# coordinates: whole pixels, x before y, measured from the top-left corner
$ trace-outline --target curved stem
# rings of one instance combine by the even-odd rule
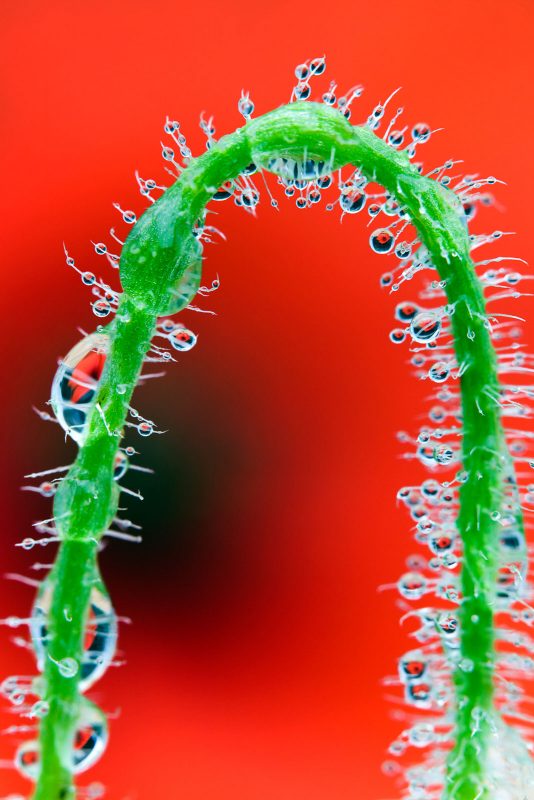
[[[54,595],[50,621],[50,659],[45,668],[46,696],[51,709],[40,725],[41,771],[34,800],[63,800],[74,797],[69,761],[76,721],[78,677],[62,678],[55,662],[66,654],[80,662],[88,594],[83,582],[94,568],[96,545],[116,513],[117,497],[113,468],[131,397],[159,315],[166,314],[174,287],[199,248],[192,230],[217,187],[234,178],[252,162],[267,170],[275,158],[283,157],[324,161],[333,170],[350,163],[358,167],[367,178],[382,184],[407,212],[444,283],[449,302],[454,310],[451,318],[458,364],[462,366],[463,460],[468,477],[461,490],[458,525],[464,545],[460,618],[462,656],[472,662],[472,671],[455,673],[457,717],[456,745],[449,764],[450,797],[459,800],[480,800],[489,728],[484,724],[471,728],[475,709],[491,710],[493,703],[493,599],[495,594],[497,525],[490,512],[499,507],[507,461],[499,409],[491,398],[498,386],[496,360],[489,333],[482,289],[470,260],[468,235],[459,201],[452,192],[418,173],[405,154],[393,150],[366,128],[351,126],[338,111],[315,103],[295,103],[266,114],[221,140],[184,170],[178,181],[141,217],[126,241],[121,257],[121,279],[124,292],[111,333],[111,345],[92,415],[87,438],[73,466],[56,493],[54,511],[61,538],[58,573],[63,576]],[[72,622],[66,622],[63,607],[73,608]]]

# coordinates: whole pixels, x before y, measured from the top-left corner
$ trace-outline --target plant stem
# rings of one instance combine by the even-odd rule
[[[461,654],[473,664],[472,672],[456,671],[456,746],[448,768],[453,800],[476,800],[483,780],[488,733],[486,724],[472,730],[472,714],[475,709],[490,710],[493,704],[493,601],[495,592],[497,525],[490,512],[499,508],[506,462],[503,432],[497,405],[489,396],[498,386],[496,360],[488,329],[483,293],[470,257],[468,236],[460,203],[452,192],[419,174],[406,155],[391,148],[365,127],[352,127],[338,111],[315,103],[294,103],[264,115],[216,143],[210,150],[191,162],[174,185],[143,214],[126,241],[121,257],[121,279],[124,292],[111,332],[111,345],[85,441],[75,462],[56,494],[54,510],[62,542],[57,567],[58,580],[50,617],[50,653],[55,660],[67,655],[81,662],[83,633],[88,601],[87,578],[95,569],[96,545],[116,514],[118,494],[112,471],[131,397],[158,317],[166,313],[172,291],[199,247],[191,231],[217,187],[234,178],[252,162],[268,170],[272,158],[320,159],[334,169],[350,163],[358,167],[367,178],[383,185],[408,213],[444,284],[448,300],[455,310],[451,317],[457,361],[464,369],[461,379],[463,426],[463,462],[469,476],[461,491],[458,525],[464,547],[460,617]],[[78,702],[78,677],[63,679],[51,659],[45,669],[46,695],[51,710],[41,723],[41,773],[34,800],[64,800],[75,796],[69,766]],[[72,622],[66,623],[63,608],[72,608]]]

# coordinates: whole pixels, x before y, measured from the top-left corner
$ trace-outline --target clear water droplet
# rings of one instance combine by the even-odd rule
[[[424,311],[419,313],[411,320],[410,333],[415,341],[423,343],[430,343],[436,340],[439,335],[441,328],[441,322],[438,316],[433,311]]]
[[[61,362],[53,380],[51,392],[51,402],[54,413],[64,431],[79,444],[83,443],[86,433],[87,417],[92,406],[105,363],[109,340],[107,334],[90,334],[78,343]]]
[[[178,327],[167,337],[173,348],[181,352],[186,352],[192,349],[197,344],[197,336],[191,331],[185,328]]]
[[[102,318],[107,317],[111,312],[111,305],[106,299],[101,298],[93,301],[92,308],[93,312],[97,317]]]
[[[61,675],[66,678],[71,678],[75,677],[78,672],[79,666],[77,661],[73,658],[69,657],[62,658],[57,663],[58,670]]]
[[[373,251],[380,254],[386,254],[392,251],[394,243],[394,236],[390,229],[382,228],[374,231],[370,237],[370,245]]]
[[[89,614],[85,629],[84,652],[81,666],[72,659],[63,659],[63,668],[58,661],[58,669],[72,670],[73,665],[64,661],[74,661],[75,671],[72,676],[80,669],[80,690],[84,691],[97,681],[104,673],[114,657],[117,639],[117,620],[108,594],[100,582],[91,589]],[[39,670],[43,671],[47,655],[48,637],[48,628],[47,619],[50,609],[55,581],[51,577],[44,582],[39,591],[32,611],[29,628]]]

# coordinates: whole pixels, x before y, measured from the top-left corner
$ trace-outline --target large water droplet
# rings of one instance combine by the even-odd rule
[[[92,588],[90,598],[90,608],[85,630],[84,651],[81,666],[74,662],[77,669],[72,673],[71,659],[63,659],[58,662],[58,668],[65,677],[73,677],[79,669],[80,681],[80,690],[84,691],[97,681],[104,673],[114,657],[117,639],[117,620],[108,595],[102,583]],[[30,632],[37,659],[38,668],[43,671],[46,662],[48,641],[48,624],[47,620],[50,609],[55,581],[49,578],[43,584],[37,596],[32,612],[30,623]]]
[[[101,333],[93,333],[81,340],[60,363],[52,384],[51,395],[52,408],[62,428],[79,444],[83,443],[86,433],[86,426],[88,415],[95,397],[106,359],[109,337]]]
[[[429,343],[435,341],[440,333],[441,327],[441,322],[438,316],[433,311],[424,311],[419,313],[411,320],[410,333],[415,341],[423,343]]]
[[[79,774],[94,766],[105,750],[108,739],[108,732],[106,718],[102,711],[85,699],[82,707],[75,735],[72,753],[72,773]],[[39,776],[40,766],[40,749],[38,740],[24,742],[18,749],[15,756],[15,766],[21,774],[35,782]]]

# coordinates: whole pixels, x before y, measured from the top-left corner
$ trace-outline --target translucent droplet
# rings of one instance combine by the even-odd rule
[[[107,745],[108,735],[107,722],[104,713],[92,703],[86,702],[83,706],[74,740],[73,759],[73,773],[78,774],[84,772],[94,765],[102,755]]]
[[[107,300],[100,298],[93,302],[92,306],[93,312],[97,317],[103,318],[109,315],[111,311],[111,305]]]
[[[417,142],[423,143],[429,140],[431,134],[431,130],[429,126],[425,123],[418,123],[413,127],[411,132],[413,140]]]
[[[364,208],[366,200],[366,195],[362,192],[355,192],[357,193],[343,194],[340,197],[340,205],[344,213],[351,214],[357,213]]]
[[[84,691],[97,681],[104,673],[114,657],[117,639],[117,621],[108,595],[102,583],[94,586],[91,591],[89,615],[86,623],[83,658],[80,666],[72,659],[64,659],[58,663],[58,670],[72,670],[73,666],[65,661],[74,661],[75,671],[71,677],[79,670],[80,678],[80,690]],[[47,619],[50,609],[55,581],[49,577],[43,584],[38,594],[32,611],[29,628],[39,670],[43,671],[47,656],[48,638],[48,626]]]
[[[100,242],[94,244],[95,252],[100,255],[104,255],[107,251],[107,247],[105,243]]]
[[[86,425],[88,414],[92,406],[105,363],[109,340],[106,334],[95,333],[86,337],[73,348],[61,362],[53,381],[51,392],[51,402],[54,413],[64,431],[79,444],[83,443],[86,433]]]
[[[397,328],[391,331],[389,335],[391,341],[396,344],[399,344],[405,341],[406,337],[406,333],[403,329]]]
[[[84,284],[88,286],[94,285],[96,281],[96,276],[92,273],[87,271],[82,273],[81,274],[81,279]]]
[[[119,450],[115,456],[114,467],[114,471],[113,475],[114,479],[118,481],[124,476],[127,471],[129,464],[128,457],[123,451]]]
[[[49,710],[49,703],[43,700],[37,700],[33,705],[30,712],[31,716],[41,718],[45,717]]]
[[[36,781],[39,775],[39,747],[37,741],[30,741],[22,744],[17,750],[14,761],[16,769],[23,775],[31,780]]]
[[[228,199],[234,194],[235,188],[233,181],[226,181],[214,194],[212,197],[213,200],[220,201]]]
[[[242,94],[238,102],[238,108],[239,112],[242,116],[246,118],[250,118],[255,108],[254,104],[247,93],[242,93]]]
[[[299,65],[295,68],[295,74],[296,78],[300,81],[304,81],[308,78],[309,74],[309,70],[308,65],[303,63]]]
[[[410,572],[403,575],[399,581],[398,585],[399,593],[404,597],[408,599],[419,599],[425,594],[427,587],[427,583],[425,578],[422,574],[414,572]]]
[[[392,250],[394,243],[394,235],[388,228],[376,229],[371,235],[370,240],[370,245],[373,251],[380,254],[384,254],[388,253]]]
[[[437,362],[428,370],[428,375],[431,380],[436,383],[441,383],[445,382],[448,378],[450,373],[447,365],[443,362]]]
[[[410,327],[410,332],[413,338],[418,342],[425,343],[429,343],[436,340],[441,330],[441,322],[438,316],[432,311],[420,312],[412,319]]]
[[[404,322],[410,322],[415,316],[419,310],[417,305],[408,301],[397,304],[395,311],[395,316],[399,321]]]
[[[297,100],[306,100],[310,97],[311,89],[310,85],[304,82],[300,82],[294,89],[294,93]]]
[[[420,679],[424,674],[427,668],[427,662],[422,653],[415,651],[404,655],[399,664],[399,676],[402,682]]]
[[[138,432],[141,436],[146,437],[151,436],[154,430],[152,423],[145,421],[141,421],[137,427]]]
[[[72,756],[72,773],[80,774],[94,765],[102,755],[106,747],[108,739],[108,734],[106,718],[102,711],[88,701],[84,701],[75,735]],[[40,766],[40,751],[39,744],[36,740],[23,743],[18,749],[15,756],[15,766],[21,774],[35,782],[39,776]],[[95,798],[99,795],[91,795]]]
[[[167,337],[173,348],[181,352],[186,352],[192,349],[197,344],[197,336],[191,331],[185,328],[177,328]]]
[[[310,67],[312,74],[317,75],[324,73],[326,66],[326,61],[325,57],[319,57],[321,58],[316,58],[311,61]]]

